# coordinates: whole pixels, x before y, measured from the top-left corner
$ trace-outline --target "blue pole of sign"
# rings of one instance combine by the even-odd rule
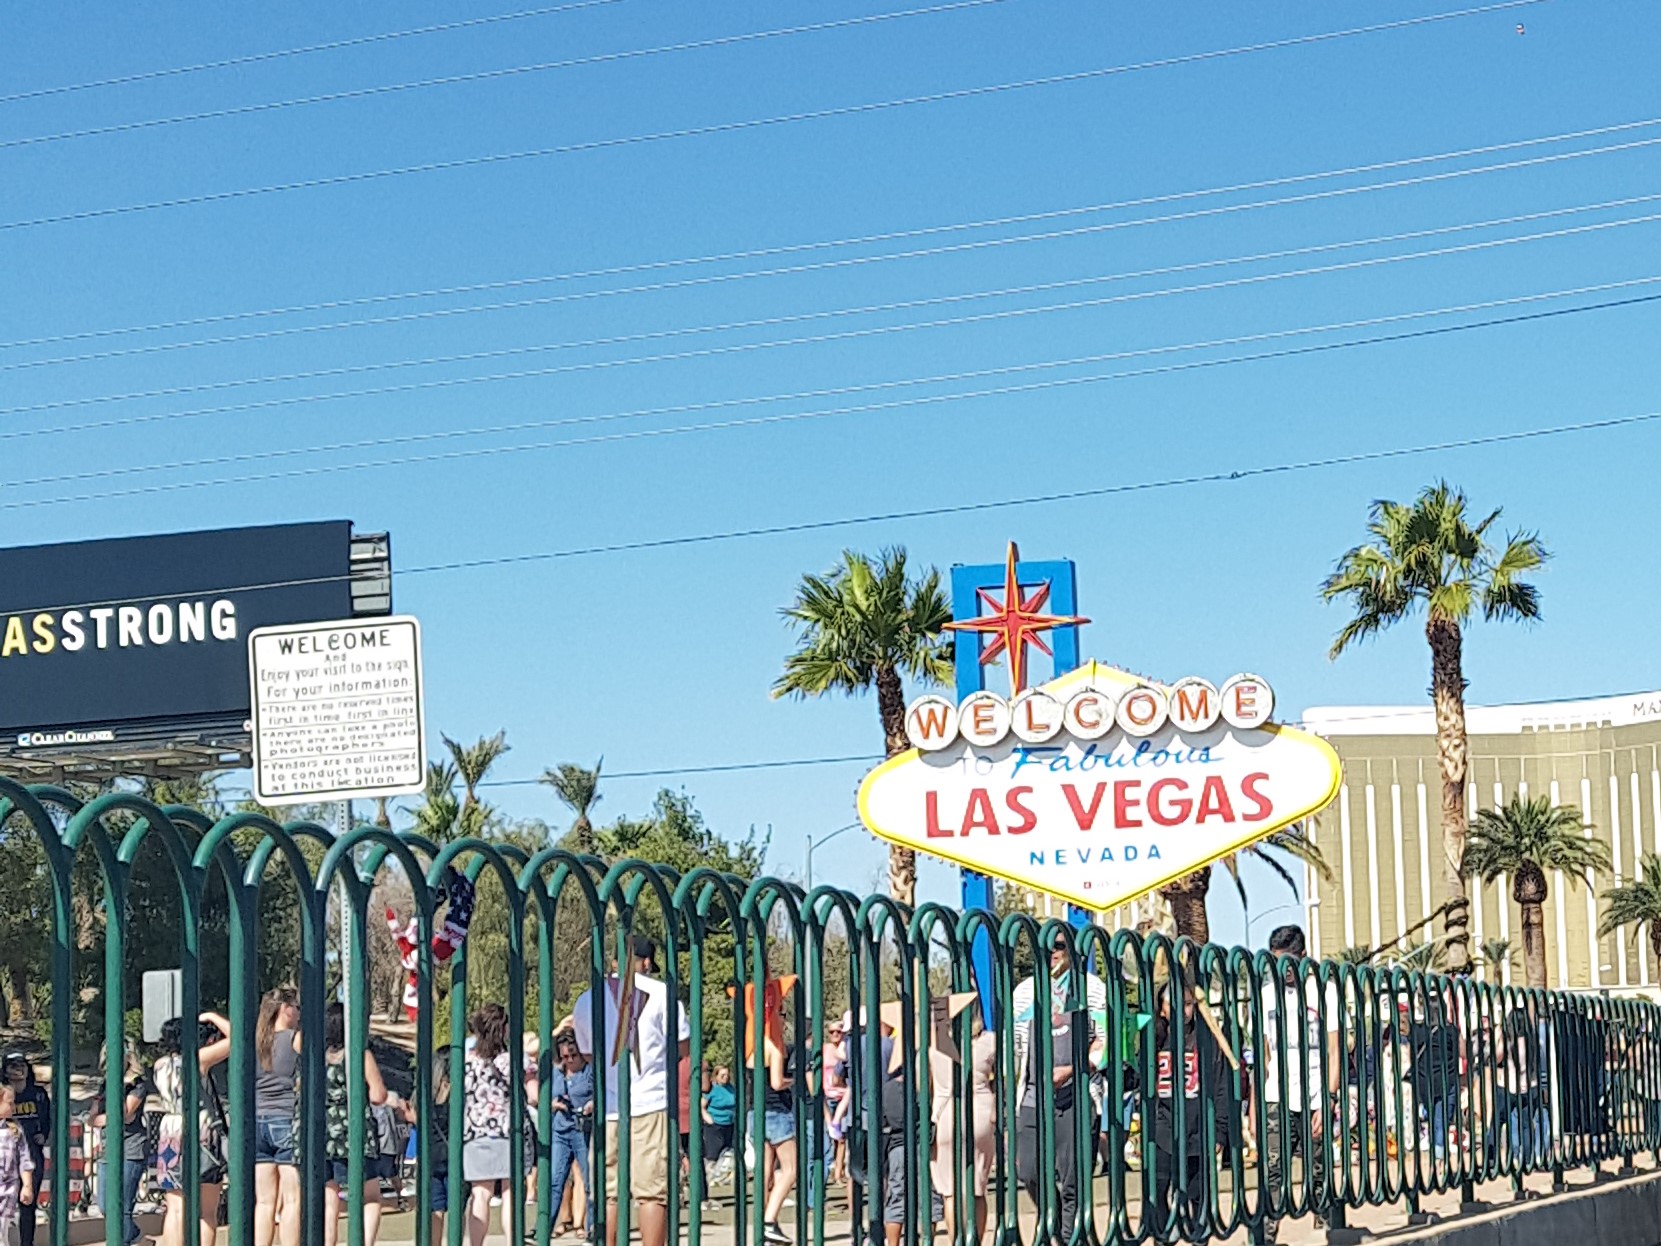
[[[1076,567],[1067,559],[1016,563],[1016,579],[1022,586],[1050,585],[1050,597],[1044,609],[1059,616],[1077,616]],[[1006,569],[1002,563],[976,566],[953,566],[951,574],[951,591],[955,622],[973,618],[978,614],[979,589],[1002,590]],[[972,631],[955,632],[954,667],[956,697],[960,701],[985,687],[984,668],[980,660],[982,637]],[[978,934],[970,951],[983,1011],[983,1019],[988,1028],[995,1026],[992,974],[992,949],[989,935]],[[1054,657],[1053,672],[1058,675],[1074,670],[1081,664],[1077,625],[1057,627],[1048,635]],[[991,910],[993,905],[993,879],[969,868],[961,870],[961,890],[963,910]],[[1088,920],[1088,912],[1069,905],[1069,922],[1078,927]]]

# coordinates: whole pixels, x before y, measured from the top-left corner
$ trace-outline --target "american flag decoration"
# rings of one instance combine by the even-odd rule
[[[474,883],[456,870],[447,870],[444,892],[446,911],[430,942],[434,962],[442,963],[450,959],[465,941],[474,909],[476,889]],[[389,907],[385,912],[388,925],[400,954],[400,961],[407,974],[403,1002],[407,1018],[413,1022],[418,1015],[420,999],[418,971],[419,918],[412,916],[407,924],[401,924],[393,910]]]

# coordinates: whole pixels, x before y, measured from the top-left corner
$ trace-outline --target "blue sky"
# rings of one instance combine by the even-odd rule
[[[1657,147],[1625,150],[1273,207],[797,273],[0,371],[0,429],[53,431],[0,444],[0,542],[15,543],[338,516],[393,533],[396,562],[408,567],[1177,477],[1641,413],[1659,407],[1655,304],[1400,343],[887,410],[235,483],[223,478],[804,411],[895,397],[890,391],[343,451],[332,444],[746,399],[1201,342],[1661,276],[1661,229],[1654,222],[1220,289],[856,337],[847,332],[1231,279],[1648,215],[1657,202],[1255,264],[715,333],[682,330],[1187,265],[1661,194]],[[948,102],[0,232],[0,342],[599,269],[1107,204],[1661,118],[1661,7],[1591,0],[1521,7],[1416,27]],[[776,703],[767,694],[791,639],[777,615],[802,570],[827,568],[841,548],[903,543],[921,563],[996,562],[1012,537],[1029,557],[1077,559],[1089,656],[1163,674],[1262,672],[1283,706],[1417,700],[1429,680],[1424,642],[1412,627],[1334,665],[1324,652],[1339,619],[1314,593],[1335,556],[1359,537],[1367,503],[1446,475],[1553,546],[1543,626],[1472,634],[1466,666],[1477,702],[1655,688],[1654,467],[1660,428],[1636,427],[1071,503],[401,579],[396,604],[424,620],[431,729],[465,737],[508,729],[507,779],[602,755],[615,773],[877,751],[874,705]],[[127,204],[779,115],[1141,62],[1452,10],[1420,2],[1172,6],[1009,0],[832,31],[0,150],[0,225]],[[896,10],[925,4],[616,2],[574,12],[0,104],[0,141]],[[510,10],[469,5],[289,6],[256,15],[208,5],[10,7],[0,20],[0,95]],[[800,872],[805,840],[850,822],[858,764],[608,782],[602,814],[642,810],[659,783],[684,784],[718,830],[772,829],[774,865]],[[1,364],[775,267],[775,257],[1,350]],[[1070,218],[1095,225],[1661,137],[1660,126],[1461,161]],[[114,401],[110,396],[495,350],[507,357]],[[880,870],[884,849],[854,832],[817,855],[815,875],[863,888]],[[809,262],[1033,233],[1031,224],[806,254]],[[581,365],[539,376],[319,401],[337,391]],[[560,819],[551,795],[531,786],[497,793],[510,815]],[[109,469],[278,451],[288,457],[105,477]],[[186,418],[180,411],[306,396],[308,401]],[[1239,933],[1237,905],[1218,897],[1218,933]],[[835,340],[711,353],[713,349],[832,334]],[[925,895],[950,895],[953,875],[925,869]],[[1277,882],[1254,877],[1258,907],[1284,902]],[[665,332],[672,338],[527,350]]]

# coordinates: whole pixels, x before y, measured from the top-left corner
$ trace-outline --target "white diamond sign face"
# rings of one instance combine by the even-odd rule
[[[967,701],[954,720],[930,697],[908,709],[908,732],[919,747],[889,760],[866,776],[859,793],[859,812],[867,828],[887,840],[1098,911],[1125,903],[1309,816],[1331,802],[1341,781],[1338,759],[1329,744],[1314,735],[1266,720],[1273,692],[1256,676],[1241,675],[1219,685],[1186,679],[1167,689],[1094,662],[1043,687],[1046,699],[975,711]],[[1004,733],[976,727],[1002,719]]]

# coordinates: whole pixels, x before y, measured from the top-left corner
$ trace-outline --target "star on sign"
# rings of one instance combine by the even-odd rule
[[[946,623],[946,630],[981,633],[993,637],[980,654],[980,664],[985,665],[1008,653],[1012,697],[1026,689],[1026,645],[1034,645],[1046,654],[1053,652],[1040,633],[1059,627],[1089,623],[1089,619],[1077,616],[1060,616],[1042,613],[1049,600],[1051,585],[1047,580],[1023,598],[1016,570],[1019,555],[1016,544],[1012,541],[1008,547],[1002,600],[996,600],[993,590],[979,589],[976,593],[987,613],[977,618]]]

